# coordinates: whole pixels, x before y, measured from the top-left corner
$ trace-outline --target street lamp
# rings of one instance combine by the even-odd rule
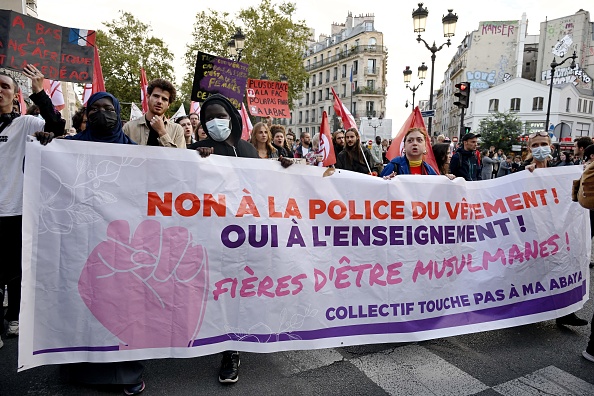
[[[548,101],[545,126],[547,132],[548,131],[550,118],[550,112],[553,86],[555,70],[557,67],[563,64],[570,59],[572,59],[572,63],[570,64],[570,68],[573,69],[577,66],[575,60],[577,57],[575,50],[572,56],[565,59],[559,63],[556,62],[556,58],[554,56],[552,63],[550,64],[551,70],[551,75]]]
[[[238,28],[235,34],[231,38],[227,45],[231,56],[233,59],[239,62],[241,59],[245,41],[245,36],[239,28]]]
[[[374,130],[374,136],[377,136],[376,129],[377,131],[377,128],[381,127],[383,119],[383,117],[381,114],[378,119],[379,123],[377,125],[371,122],[373,120],[371,116],[368,116],[368,126],[372,127]]]
[[[404,81],[406,84],[406,88],[413,92],[412,108],[414,109],[415,98],[415,94],[422,84],[423,86],[423,81],[420,82],[416,87],[412,86],[408,86],[411,80],[412,71],[408,65],[403,72],[404,77]],[[424,62],[418,68],[418,77],[422,80],[426,78],[427,67]],[[406,106],[408,108],[408,101]]]
[[[414,33],[418,33],[417,42],[423,42],[428,50],[432,53],[431,59],[432,63],[431,72],[431,81],[429,101],[429,110],[433,110],[434,71],[435,65],[436,53],[442,49],[446,44],[449,48],[451,44],[450,37],[455,36],[455,29],[458,18],[457,15],[452,13],[453,9],[448,9],[448,14],[443,17],[442,20],[444,35],[447,39],[447,41],[439,47],[436,46],[435,41],[431,47],[425,40],[421,38],[421,33],[425,31],[425,27],[428,15],[428,11],[427,8],[423,8],[423,3],[418,3],[419,8],[412,13],[414,29]],[[429,117],[428,126],[429,135],[431,135],[432,127],[432,117]]]

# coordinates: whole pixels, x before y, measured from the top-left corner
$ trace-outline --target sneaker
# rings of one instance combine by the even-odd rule
[[[586,326],[588,323],[588,321],[580,318],[574,313],[572,313],[556,319],[556,323],[559,325],[572,326]]]
[[[223,356],[219,373],[219,383],[236,383],[238,380],[238,372],[240,364],[239,352],[225,351],[227,352],[223,352]]]
[[[8,328],[6,332],[6,335],[9,336],[18,336],[19,334],[19,321],[10,321],[8,324]]]
[[[586,350],[585,349],[582,353],[582,356],[586,359],[592,362],[594,362],[594,356],[591,354]]]
[[[142,382],[137,384],[127,385],[124,386],[124,394],[127,395],[137,395],[141,393],[145,390],[145,385],[144,381]]]

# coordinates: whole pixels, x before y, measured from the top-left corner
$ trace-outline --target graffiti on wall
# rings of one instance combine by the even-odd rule
[[[590,84],[592,80],[590,76],[577,64],[574,70],[569,66],[561,68],[556,68],[555,73],[553,77],[553,84],[555,85],[571,83],[576,86],[580,81],[586,84]],[[541,79],[542,81],[546,81],[548,86],[551,82],[551,69],[542,72]]]
[[[512,25],[500,22],[483,22],[480,30],[482,35],[493,35],[510,37],[516,32],[517,28],[517,23]]]
[[[495,84],[497,74],[496,71],[484,71],[477,70],[473,71],[466,71],[467,80],[471,85],[471,89],[479,91],[487,89],[491,86]]]

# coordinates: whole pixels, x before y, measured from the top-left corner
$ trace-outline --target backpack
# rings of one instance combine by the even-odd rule
[[[577,200],[581,206],[585,208],[590,210],[594,210],[594,162],[585,169],[579,181],[579,187],[577,191]]]

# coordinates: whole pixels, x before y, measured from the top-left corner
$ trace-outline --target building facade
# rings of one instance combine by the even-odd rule
[[[594,119],[589,107],[593,99],[594,49],[593,24],[587,11],[579,10],[576,14],[540,23],[539,35],[527,35],[528,22],[525,13],[520,20],[504,21],[484,21],[479,23],[479,28],[465,36],[444,75],[444,79],[436,96],[436,117],[434,121],[434,131],[452,137],[460,135],[460,111],[453,103],[456,99],[454,95],[455,84],[466,81],[471,84],[470,106],[466,111],[464,125],[473,129],[477,128],[481,119],[497,111],[512,111],[524,123],[523,133],[538,129],[551,129],[545,125],[549,86],[552,81],[554,87],[551,102],[550,122],[553,130],[561,123],[571,128],[571,136],[594,135]],[[578,68],[572,69],[569,61],[555,70],[555,75],[551,76],[551,63],[554,59],[559,62],[571,55],[576,50]],[[504,92],[504,90],[523,89],[527,92]]]
[[[299,137],[301,132],[309,132],[312,136],[319,132],[323,112],[326,111],[331,121],[331,129],[335,130],[341,127],[340,120],[334,115],[332,87],[340,99],[350,110],[358,125],[369,118],[385,118],[386,100],[387,49],[383,45],[383,34],[375,29],[374,14],[354,16],[349,12],[345,24],[332,24],[330,36],[320,35],[318,41],[311,43],[304,56],[304,66],[310,75],[301,98],[295,101],[289,126]]]

